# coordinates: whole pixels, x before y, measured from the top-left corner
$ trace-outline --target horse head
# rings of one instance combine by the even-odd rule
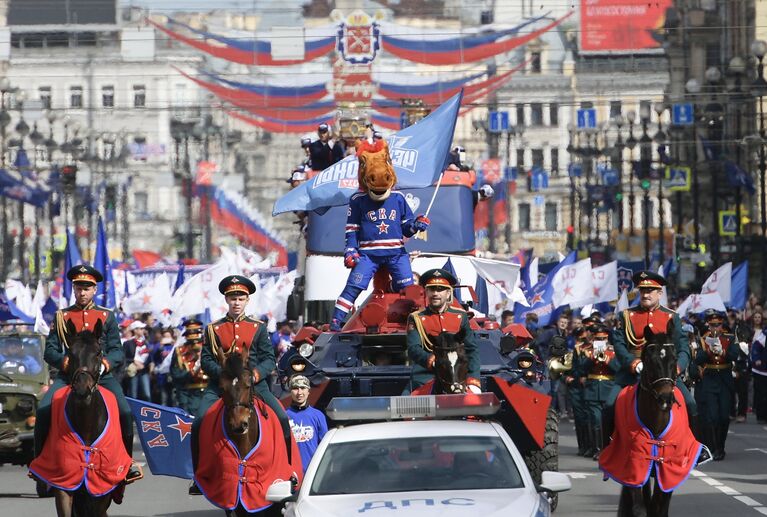
[[[71,388],[77,398],[84,399],[87,404],[96,390],[103,368],[102,360],[103,356],[100,340],[103,329],[102,321],[98,320],[92,331],[86,330],[78,333],[72,321],[66,322],[66,333],[70,338],[69,346],[67,350],[68,364],[68,378]]]
[[[670,337],[674,335],[674,322],[669,322],[666,333],[653,333],[652,328],[646,326],[644,331],[645,343],[642,349],[641,358],[643,367],[640,377],[640,387],[653,395],[662,411],[670,411],[672,403],[676,403],[673,392],[677,375],[677,354],[675,345]]]
[[[468,373],[468,360],[465,353],[464,344],[465,332],[461,331],[455,334],[443,332],[435,339],[433,350],[435,357],[434,369],[435,373],[435,393],[464,393],[466,389],[466,381]]]
[[[248,355],[247,351],[244,347],[242,351],[234,351],[226,357],[220,377],[220,385],[223,400],[226,410],[225,420],[227,428],[230,432],[237,434],[244,434],[248,432],[250,425],[250,419],[255,409],[253,400],[254,396],[254,382],[252,370],[246,366]]]

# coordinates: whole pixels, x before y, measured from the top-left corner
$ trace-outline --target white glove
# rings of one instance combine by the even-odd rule
[[[607,346],[607,341],[601,340],[599,341],[594,341],[593,344],[593,350],[595,354],[601,354],[606,352]]]
[[[494,190],[492,186],[488,184],[486,184],[481,186],[479,190],[482,198],[490,198],[494,196]]]
[[[466,392],[468,393],[479,394],[481,393],[481,389],[473,384],[470,384],[466,386]]]
[[[635,370],[637,374],[640,374],[643,368],[643,363],[640,361],[636,366]]]
[[[746,342],[739,342],[739,346],[744,355],[748,355],[749,353],[749,344]]]

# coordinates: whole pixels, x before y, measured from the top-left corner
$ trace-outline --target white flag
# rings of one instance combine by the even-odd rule
[[[30,317],[34,317],[36,313],[33,304],[33,298],[29,287],[19,281],[11,279],[7,279],[5,283],[5,291],[7,298],[15,303],[15,304],[21,312]]]
[[[718,293],[724,303],[729,303],[731,299],[731,286],[732,266],[732,262],[727,262],[712,273],[703,285],[701,289],[701,294]]]
[[[122,307],[124,312],[128,314],[139,313],[151,313],[157,318],[167,323],[166,319],[168,314],[172,307],[172,298],[171,293],[172,287],[170,279],[165,272],[153,279],[133,294],[123,300]]]
[[[531,262],[528,271],[529,280],[531,289],[537,284],[538,280],[539,272],[538,274],[539,268],[538,269],[539,261],[539,257],[534,257]]]
[[[668,301],[667,292],[666,286],[663,286],[660,298],[660,305],[666,306],[668,305]],[[664,269],[663,265],[659,266],[658,274],[661,276],[665,278]]]
[[[619,314],[626,309],[629,308],[628,293],[628,289],[623,289],[616,305],[615,312],[617,314]]]
[[[700,294],[692,294],[679,305],[677,312],[681,318],[689,312],[698,313],[706,311],[704,310],[713,309],[722,312],[726,310],[725,306],[719,294],[715,292],[714,293]]]
[[[230,270],[230,264],[226,261],[222,260],[190,278],[179,287],[174,294],[172,307],[174,324],[178,324],[185,317],[204,313],[206,309],[210,309],[210,314],[213,321],[225,315],[227,309],[224,297],[219,294],[218,284],[226,276],[237,272]]]
[[[519,276],[519,265],[501,261],[487,259],[473,258],[468,259],[474,267],[477,274],[483,278],[490,284],[495,286],[511,299],[515,298],[514,292]]]
[[[618,298],[617,275],[617,260],[592,269],[592,273],[594,304],[613,301]]]
[[[568,266],[562,267],[556,274],[552,281],[552,285],[554,292],[552,299],[554,307],[559,307],[565,305],[570,305],[573,307],[581,307],[592,302],[594,291],[594,286],[591,271],[591,260],[588,258]]]

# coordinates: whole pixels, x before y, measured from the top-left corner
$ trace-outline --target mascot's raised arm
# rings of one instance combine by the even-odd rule
[[[365,290],[376,271],[382,266],[386,266],[392,278],[392,288],[395,292],[414,283],[409,257],[404,246],[404,239],[428,228],[429,220],[424,216],[414,216],[403,194],[393,189],[397,180],[385,140],[368,138],[357,143],[357,156],[359,161],[358,178],[361,191],[353,195],[349,203],[345,230],[346,246],[344,257],[345,267],[352,269],[344,289],[336,302],[330,329],[338,332],[360,293]]]

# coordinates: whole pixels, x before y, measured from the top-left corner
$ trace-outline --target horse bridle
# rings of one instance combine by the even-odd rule
[[[647,385],[646,384],[644,375],[640,375],[640,379],[639,384],[640,388],[652,394],[654,398],[657,402],[661,402],[661,395],[656,391],[655,386],[661,383],[667,383],[675,386],[676,380],[669,377],[661,377],[654,380]],[[664,346],[674,347],[673,343],[660,344],[654,343],[646,344],[645,347]]]
[[[251,384],[248,391],[248,403],[237,401],[232,404],[226,406],[226,410],[232,410],[238,407],[243,407],[253,412],[257,410],[254,402],[255,398],[260,396],[255,389],[255,382],[253,382],[253,370],[250,368],[244,368],[243,371],[248,373],[251,380]],[[265,410],[262,410],[262,414],[266,419],[267,415]],[[240,381],[238,379],[232,379],[233,384]]]
[[[90,389],[90,394],[92,394],[97,390],[99,381],[102,374],[101,364],[103,356],[103,351],[99,351],[98,357],[100,366],[95,373],[91,371],[85,366],[81,366],[76,370],[72,374],[70,385],[72,387],[74,387],[75,382],[81,374],[87,374],[94,381],[93,385]]]

